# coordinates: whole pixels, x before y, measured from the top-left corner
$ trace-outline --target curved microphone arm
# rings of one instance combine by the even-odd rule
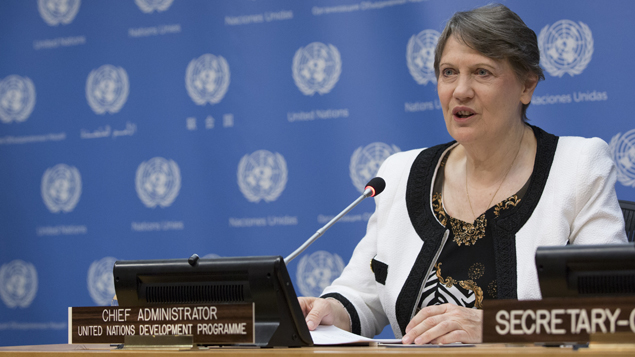
[[[362,195],[359,197],[357,199],[321,228],[316,231],[308,240],[292,253],[284,259],[286,265],[287,264],[301,253],[307,248],[316,240],[327,230],[340,219],[349,212],[362,201],[373,194],[373,189],[367,187]]]

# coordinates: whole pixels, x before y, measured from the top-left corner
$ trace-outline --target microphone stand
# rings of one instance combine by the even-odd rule
[[[370,187],[366,187],[366,188],[362,195],[359,197],[357,199],[321,228],[316,231],[308,240],[292,253],[284,259],[285,265],[295,258],[307,248],[327,230],[340,219],[349,212],[362,201],[366,198],[372,196],[375,191]]]

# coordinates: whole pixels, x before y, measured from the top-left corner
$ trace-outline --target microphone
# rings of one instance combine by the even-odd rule
[[[345,215],[349,212],[363,200],[369,197],[374,197],[380,194],[385,188],[386,185],[385,180],[379,177],[375,177],[368,182],[362,195],[321,228],[302,245],[291,254],[284,259],[285,264],[287,264],[301,253],[334,224]]]
[[[371,192],[365,197],[374,197],[380,194],[385,189],[386,185],[385,181],[383,178],[379,177],[375,177],[369,181],[365,187],[364,195],[368,194],[367,193],[366,190],[371,190]]]

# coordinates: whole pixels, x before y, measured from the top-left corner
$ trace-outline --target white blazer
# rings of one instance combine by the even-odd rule
[[[352,257],[341,276],[325,289],[322,296],[338,299],[345,306],[351,317],[353,332],[370,337],[380,333],[385,325],[390,323],[397,338],[403,337],[406,326],[413,316],[422,285],[425,281],[448,234],[433,214],[431,196],[440,158],[457,143],[449,143],[426,149],[419,149],[395,154],[385,161],[377,174],[386,181],[386,190],[375,198],[376,210],[369,220],[366,234],[354,250]],[[538,143],[535,163],[528,190],[514,212],[491,223],[495,238],[498,293],[498,298],[541,299],[534,257],[537,246],[563,246],[567,244],[601,244],[626,242],[623,216],[615,192],[616,170],[606,143],[599,138],[557,137],[532,126]],[[371,260],[374,267],[382,268],[371,270]]]

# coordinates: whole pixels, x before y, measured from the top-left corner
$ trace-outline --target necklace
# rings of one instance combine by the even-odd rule
[[[490,201],[487,206],[486,211],[490,206],[493,201],[505,180],[508,174],[513,166],[522,146],[522,143],[525,135],[524,134],[525,132],[523,128],[523,134],[521,138],[520,144],[517,151],[511,164],[507,170],[498,187],[494,193]],[[475,218],[479,218],[475,214],[473,210],[469,194],[468,187],[467,161],[466,159],[466,192],[468,200],[469,205],[472,213]]]

